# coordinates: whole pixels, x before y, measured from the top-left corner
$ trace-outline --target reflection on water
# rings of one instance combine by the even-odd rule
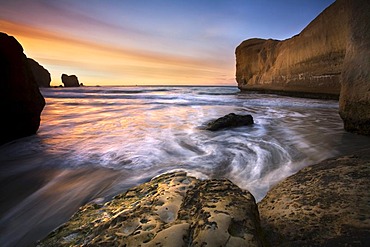
[[[257,200],[261,199],[272,185],[303,167],[333,156],[370,148],[369,138],[346,133],[342,129],[342,123],[338,115],[338,102],[292,98],[272,95],[242,94],[234,87],[172,87],[93,88],[42,89],[47,105],[43,112],[41,125],[38,135],[21,139],[0,147],[0,189],[0,246],[29,245],[66,220],[81,205],[91,200],[105,201],[113,195],[162,173],[180,169],[200,178],[226,177],[241,187],[250,190]],[[230,113],[253,114],[255,125],[216,132],[203,131],[201,127],[207,121]]]

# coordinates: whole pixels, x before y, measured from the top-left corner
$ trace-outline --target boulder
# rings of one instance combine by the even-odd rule
[[[34,60],[30,58],[27,58],[28,62],[34,77],[39,87],[50,87],[51,77],[49,71],[47,70],[37,62]]]
[[[4,33],[0,33],[0,73],[1,77],[0,86],[0,116],[1,114],[0,129],[1,133],[0,138],[0,145],[15,139],[26,136],[31,135],[36,133],[40,124],[40,115],[46,102],[40,92],[22,47],[15,38]]]
[[[333,158],[303,169],[294,175],[282,181],[269,191],[266,197],[258,204],[262,227],[266,233],[266,237],[269,241],[271,246],[367,246],[370,242],[370,182],[370,159],[358,158],[352,156]]]
[[[39,243],[38,246],[156,246],[264,246],[257,207],[253,196],[248,192],[242,190],[228,180],[210,180],[200,181],[181,172],[162,175],[151,181],[133,188],[115,197],[111,201],[104,204],[97,204],[91,203],[82,207],[70,220]]]
[[[349,32],[347,48],[343,69],[342,78],[342,88],[340,98],[340,115],[343,120],[345,130],[367,135],[370,135],[370,1],[366,0],[347,1],[349,13]]]
[[[255,122],[253,122],[253,117],[250,115],[237,115],[233,113],[224,116],[208,123],[205,129],[207,130],[214,131],[220,130],[226,128],[237,127],[251,125]]]
[[[64,74],[62,74],[61,78],[62,82],[64,85],[64,87],[79,87],[80,85],[78,79],[76,75],[69,75],[71,76]]]
[[[348,22],[347,11],[344,4],[345,0],[337,0],[312,21],[301,33],[289,39],[283,41],[259,39],[250,39],[242,42],[236,49],[236,78],[239,88],[243,91],[253,90],[260,91],[273,91],[295,96],[299,96],[333,98],[338,98],[340,91],[340,80],[343,63],[346,51],[348,31],[347,22]]]

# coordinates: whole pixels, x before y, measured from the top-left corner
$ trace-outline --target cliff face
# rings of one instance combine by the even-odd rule
[[[37,62],[34,60],[30,58],[27,58],[28,63],[30,67],[34,77],[39,87],[50,87],[51,77],[49,72],[42,66]]]
[[[45,101],[39,90],[24,53],[22,47],[15,38],[4,33],[0,33],[0,114],[1,119],[0,124],[0,145],[9,141],[22,137],[35,134],[39,127],[40,123],[40,116],[45,104]]]
[[[347,12],[345,7],[344,0],[339,0],[334,3],[325,10],[314,20],[299,34],[289,39],[282,41],[275,40],[253,39],[247,40],[241,43],[236,49],[236,79],[241,90],[267,90],[291,92],[334,95],[338,96],[340,91],[340,78],[346,49],[348,32],[347,22],[348,22]]]
[[[342,79],[342,87],[340,99],[340,115],[343,120],[345,129],[362,134],[370,135],[370,1],[366,0],[351,1],[348,1],[349,17],[349,33],[347,51],[343,68]]]

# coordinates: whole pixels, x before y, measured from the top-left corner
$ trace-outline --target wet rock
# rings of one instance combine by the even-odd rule
[[[226,128],[237,127],[251,125],[254,123],[253,118],[251,115],[237,115],[233,113],[224,116],[208,123],[205,129],[207,130],[214,131],[220,130]]]
[[[347,49],[342,76],[342,87],[340,99],[340,115],[344,123],[344,128],[348,131],[355,132],[361,134],[370,135],[370,27],[370,1],[366,0],[347,1],[347,8],[349,11],[350,24],[349,25],[349,33]]]
[[[78,79],[76,75],[70,75],[62,74],[61,78],[62,82],[64,85],[64,87],[79,87],[80,85]]]
[[[347,15],[347,9],[344,4],[345,0],[337,0],[312,21],[301,33],[289,39],[282,41],[277,40],[251,39],[242,42],[236,49],[236,79],[241,90],[273,91],[296,96],[313,97],[321,97],[338,98],[340,91],[340,78],[346,49],[348,29],[347,24],[348,20]]]
[[[27,58],[29,66],[30,66],[32,72],[37,84],[38,84],[39,87],[50,87],[51,77],[49,72],[42,66],[37,62],[34,60],[30,58]]]
[[[39,246],[186,246],[262,246],[263,243],[257,208],[253,196],[248,192],[242,190],[227,180],[212,180],[200,181],[183,173],[179,172],[162,175],[149,182],[133,188],[123,194],[116,196],[113,200],[102,205],[90,204],[84,206],[66,223],[37,245]]]
[[[35,80],[22,47],[15,38],[4,33],[0,33],[0,73],[1,77],[0,86],[0,110],[1,114],[0,129],[0,145],[9,141],[36,133],[40,124],[40,116],[45,104],[45,101],[39,90],[38,86]]]
[[[276,185],[258,205],[260,214],[262,227],[266,233],[271,246],[367,246],[370,242],[370,182],[370,159],[360,159],[352,156],[334,159],[330,159],[304,169]]]

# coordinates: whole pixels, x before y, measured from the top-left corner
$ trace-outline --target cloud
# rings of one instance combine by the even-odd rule
[[[177,82],[181,84],[191,84],[213,82],[212,78],[222,70],[221,66],[214,61],[197,58],[171,55],[167,54],[137,50],[122,46],[113,46],[109,44],[102,43],[65,36],[53,31],[46,30],[27,25],[1,20],[0,25],[3,31],[15,36],[23,46],[26,54],[36,59],[52,73],[53,81],[58,84],[60,73],[75,73],[82,77],[86,84],[96,84],[97,80],[103,84],[121,83],[127,78],[131,84],[134,80],[138,85],[141,82],[146,84],[167,83]],[[92,75],[100,75],[96,79]],[[105,78],[103,82],[101,78]]]

